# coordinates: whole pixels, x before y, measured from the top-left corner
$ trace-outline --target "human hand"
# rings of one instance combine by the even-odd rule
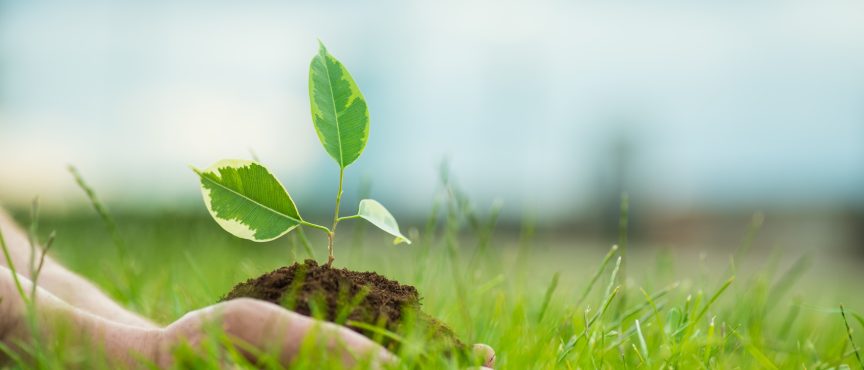
[[[191,312],[165,328],[135,326],[109,320],[72,306],[40,287],[36,289],[36,299],[40,302],[35,320],[44,336],[39,340],[52,340],[55,332],[54,323],[65,322],[76,330],[55,336],[65,337],[73,343],[92,343],[101,346],[110,362],[131,367],[139,366],[142,359],[163,368],[174,365],[174,349],[183,342],[194,348],[207,338],[211,325],[218,325],[237,349],[253,363],[257,362],[257,354],[275,348],[283,365],[290,365],[301,352],[301,346],[311,333],[327,353],[349,368],[369,359],[372,369],[398,363],[398,359],[384,348],[366,337],[344,326],[318,320],[290,311],[271,303],[245,298],[228,301]],[[0,268],[0,315],[0,328],[6,328],[0,335],[0,343],[13,347],[35,340],[26,324],[27,309],[17,293],[10,269]],[[494,352],[489,346],[478,344],[473,347],[474,353],[484,359],[484,366],[491,367],[494,362]],[[29,291],[32,283],[25,277],[18,275],[19,280],[25,291]]]
[[[286,365],[292,362],[300,352],[300,347],[306,337],[314,330],[322,345],[346,367],[353,367],[362,359],[370,359],[373,368],[398,362],[396,356],[366,337],[344,326],[318,320],[286,310],[279,306],[267,302],[245,298],[225,302],[189,313],[179,320],[165,328],[159,337],[154,354],[155,359],[160,366],[171,366],[171,349],[182,341],[197,343],[206,335],[206,325],[215,321],[221,323],[222,329],[230,338],[246,345],[250,345],[254,348],[269,348],[275,343],[280,344],[279,352],[281,362]],[[484,369],[491,368],[494,364],[495,355],[491,347],[483,344],[475,344],[472,349],[477,356],[484,359]],[[243,353],[249,360],[254,361],[254,353]]]
[[[13,277],[17,277],[23,291],[36,293],[31,299],[39,302],[35,323],[39,326],[40,340],[53,340],[63,337],[74,343],[95,343],[102,347],[109,360],[120,365],[138,367],[142,359],[150,361],[161,367],[170,367],[173,361],[172,350],[181,343],[197,344],[206,338],[207,324],[218,323],[227,335],[243,347],[264,350],[279,344],[280,361],[287,366],[300,352],[300,345],[314,329],[325,348],[349,367],[368,355],[376,366],[398,362],[397,358],[381,346],[362,335],[337,324],[319,321],[284,309],[271,303],[250,299],[236,299],[191,312],[167,327],[162,328],[117,304],[88,281],[64,268],[49,257],[45,258],[45,271],[40,277],[38,287],[34,291],[27,270],[14,274],[8,265],[26,265],[32,251],[28,244],[26,234],[0,208],[0,223],[12,260],[0,259],[0,343],[13,350],[20,349],[22,343],[31,343],[34,339],[27,321],[28,309]],[[494,362],[494,351],[487,345],[475,345],[472,350],[485,360],[484,366],[491,367]],[[52,325],[58,322],[68,322],[75,330],[60,335]],[[248,352],[243,354],[254,362],[254,353]]]

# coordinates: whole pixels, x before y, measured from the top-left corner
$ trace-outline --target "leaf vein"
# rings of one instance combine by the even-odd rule
[[[299,224],[303,223],[301,219],[297,219],[276,210],[248,197],[247,196],[228,187],[200,173],[199,172],[199,176],[203,180],[215,185],[236,195],[264,209],[269,211],[274,214],[295,222]],[[236,219],[242,223],[243,219]],[[250,227],[253,225],[249,225]]]

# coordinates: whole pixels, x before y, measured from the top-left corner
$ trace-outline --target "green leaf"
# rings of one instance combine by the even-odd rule
[[[345,67],[333,55],[329,54],[321,42],[318,54],[312,59],[309,74],[309,92],[313,122],[319,138],[326,151],[337,161],[341,168],[345,168],[356,160],[360,155],[365,147],[369,132],[369,114],[365,100],[358,87]]]
[[[365,219],[382,230],[396,237],[393,244],[398,244],[404,242],[408,244],[412,244],[410,240],[401,234],[397,223],[395,219],[383,205],[376,201],[371,199],[365,199],[360,201],[358,216]]]
[[[262,165],[254,161],[233,159],[219,161],[203,171],[193,169],[200,176],[203,199],[211,215],[222,228],[238,237],[258,242],[270,241],[283,235],[299,225],[302,219],[292,199],[281,183]]]

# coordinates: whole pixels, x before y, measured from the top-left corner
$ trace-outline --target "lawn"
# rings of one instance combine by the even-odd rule
[[[336,266],[362,271],[369,270],[417,287],[423,297],[424,310],[451,326],[467,342],[483,342],[496,348],[498,369],[678,368],[683,369],[794,368],[805,369],[862,368],[855,349],[863,345],[864,307],[856,281],[862,274],[835,269],[837,262],[817,254],[769,250],[753,242],[756,230],[741,229],[741,244],[722,250],[643,248],[609,249],[607,245],[544,237],[542,232],[499,233],[481,216],[473,222],[456,206],[447,211],[411,232],[414,245],[397,245],[364,227],[342,229]],[[58,232],[53,254],[71,269],[91,279],[125,305],[162,323],[169,323],[191,310],[213,304],[236,283],[309,257],[296,234],[272,243],[259,244],[237,239],[222,231],[202,209],[198,212],[175,212],[115,215],[124,251],[120,253],[102,221],[89,210],[63,215],[43,216],[42,229]],[[466,367],[440,354],[424,351],[422,340],[406,336],[402,355],[404,367]],[[98,354],[66,349],[39,352],[44,367],[63,367],[77,364],[86,368],[102,366]],[[222,349],[214,345],[200,355],[181,350],[176,354],[182,367],[206,368],[219,366]],[[321,354],[310,348],[296,368],[321,368]],[[319,261],[326,258],[326,241],[310,232],[311,248]],[[853,348],[839,305],[845,304],[847,321],[856,344]]]

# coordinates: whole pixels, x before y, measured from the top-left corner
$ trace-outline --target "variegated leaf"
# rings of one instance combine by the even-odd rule
[[[203,199],[210,214],[223,229],[238,237],[258,242],[270,241],[284,235],[300,224],[302,219],[292,199],[281,183],[262,165],[254,161],[233,159],[219,161],[203,171],[195,170],[200,176]]]
[[[385,207],[375,200],[369,199],[365,199],[360,202],[358,214],[361,218],[365,219],[382,230],[396,237],[393,244],[398,244],[404,242],[408,244],[412,244],[410,240],[400,233],[399,227],[395,219]]]
[[[333,55],[329,54],[323,44],[320,44],[319,53],[311,60],[309,75],[309,92],[313,122],[320,141],[330,156],[334,158],[341,168],[345,168],[356,160],[365,148],[369,132],[369,114],[365,100],[358,87],[345,67]]]

